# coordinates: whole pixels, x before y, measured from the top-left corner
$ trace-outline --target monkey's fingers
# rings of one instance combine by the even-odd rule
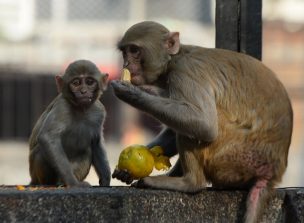
[[[117,80],[112,80],[111,83],[112,88],[113,88],[116,95],[122,95],[128,92],[128,88],[126,87],[124,83],[128,83],[126,82],[125,82]]]
[[[122,180],[124,182],[129,185],[135,180],[128,174],[127,174],[125,175],[124,176]]]
[[[139,86],[138,88],[143,91],[149,94],[157,96],[158,95],[156,90],[151,87],[152,86],[142,85],[144,86]]]
[[[113,173],[112,174],[112,178],[116,178],[119,177],[121,170],[120,170],[116,167]]]
[[[113,173],[112,176],[112,178],[115,178],[121,181],[126,183],[127,184],[131,184],[133,181],[134,180],[132,176],[125,170],[121,170],[117,168],[116,168]]]
[[[142,90],[128,82],[124,81],[112,80],[111,83],[111,85],[113,89],[116,96],[123,101],[124,101],[127,103],[137,100],[138,97],[142,94]]]
[[[131,184],[133,182],[133,178],[132,177],[127,171],[123,170],[121,170],[118,174],[116,178],[127,184]]]
[[[132,88],[136,87],[134,86],[130,83],[125,81],[116,80],[112,80],[110,83],[111,85],[114,89],[115,90],[127,90],[131,88]]]

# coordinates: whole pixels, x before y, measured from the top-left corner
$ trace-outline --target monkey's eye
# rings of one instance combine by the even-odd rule
[[[75,86],[79,86],[81,83],[82,82],[78,79],[73,79],[75,80],[72,80],[71,84]]]
[[[91,86],[92,85],[95,83],[95,80],[91,78],[87,78],[86,80],[86,84]]]
[[[138,53],[139,51],[139,47],[138,47],[134,45],[130,45],[129,49],[131,53]]]
[[[134,57],[139,57],[140,53],[140,48],[138,46],[134,45],[130,45],[129,47],[129,51],[132,55]]]

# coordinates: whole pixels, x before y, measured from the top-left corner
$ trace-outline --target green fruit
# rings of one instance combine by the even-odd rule
[[[149,174],[153,171],[154,163],[154,158],[152,154],[146,146],[140,145],[131,145],[124,149],[119,156],[118,169],[122,170],[126,170],[134,179],[139,179],[151,175]]]

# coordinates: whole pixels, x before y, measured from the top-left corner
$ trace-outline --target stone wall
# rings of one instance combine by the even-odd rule
[[[34,190],[26,187],[25,190],[19,190],[13,187],[0,187],[0,216],[1,222],[133,222],[201,222],[241,222],[242,216],[244,215],[247,191],[219,190],[207,189],[197,194],[186,194],[177,192],[131,188],[129,187],[95,187],[87,189],[76,189],[54,188]],[[288,189],[277,189],[267,208],[263,217],[263,222],[304,222],[304,188],[290,188]]]

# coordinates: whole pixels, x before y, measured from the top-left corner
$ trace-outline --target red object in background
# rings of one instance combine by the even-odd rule
[[[119,78],[122,71],[115,65],[108,65],[100,64],[96,64],[100,71],[104,73],[108,73],[109,75],[109,80],[117,79]]]

